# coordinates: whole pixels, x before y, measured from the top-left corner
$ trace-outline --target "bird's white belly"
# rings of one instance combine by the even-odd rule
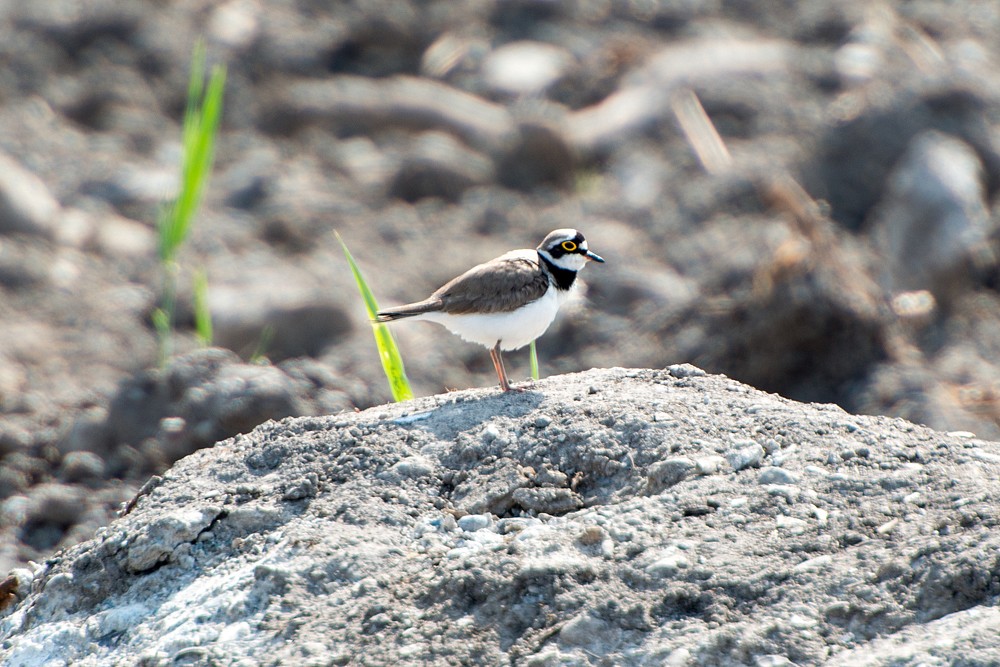
[[[433,312],[422,315],[419,319],[440,323],[464,340],[477,343],[487,347],[492,347],[500,340],[502,350],[513,350],[523,347],[543,334],[553,321],[561,304],[565,299],[565,293],[552,286],[542,297],[518,310],[502,313],[454,315],[440,312]]]

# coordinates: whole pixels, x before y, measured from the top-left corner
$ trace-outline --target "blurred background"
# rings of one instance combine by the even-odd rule
[[[390,399],[360,299],[334,233],[342,234],[383,306],[418,300],[461,271],[510,249],[534,246],[554,227],[578,227],[607,264],[588,267],[586,294],[538,342],[543,376],[606,366],[655,367],[687,362],[784,396],[1000,439],[1000,278],[997,271],[1000,158],[1000,5],[995,0],[929,1],[472,0],[465,2],[266,0],[1,1],[0,22],[0,572],[91,536],[148,479],[180,457],[272,418],[362,409]],[[175,354],[161,368],[151,319],[162,285],[155,223],[163,201],[176,191],[192,48],[203,37],[210,64],[228,65],[225,107],[212,178],[189,241],[182,250]],[[487,352],[431,324],[403,322],[394,329],[418,395],[496,383]],[[205,270],[215,347],[202,348],[194,337],[190,274]],[[528,377],[527,351],[506,355],[512,379]]]

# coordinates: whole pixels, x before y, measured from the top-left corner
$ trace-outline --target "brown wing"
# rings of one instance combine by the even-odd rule
[[[541,297],[549,286],[548,276],[534,260],[523,257],[502,257],[490,262],[476,266],[438,289],[430,299],[440,299],[443,311],[450,314],[487,313],[509,312]]]

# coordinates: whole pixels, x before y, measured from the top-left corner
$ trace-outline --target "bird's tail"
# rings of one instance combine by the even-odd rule
[[[382,323],[390,322],[406,318],[412,317],[442,309],[440,300],[434,299],[424,301],[385,309],[378,311],[375,321]]]

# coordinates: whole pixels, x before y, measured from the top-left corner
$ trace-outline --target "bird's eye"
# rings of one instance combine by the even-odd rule
[[[575,242],[567,240],[569,241],[564,241],[561,245],[562,249],[568,252],[575,252],[579,246]]]

